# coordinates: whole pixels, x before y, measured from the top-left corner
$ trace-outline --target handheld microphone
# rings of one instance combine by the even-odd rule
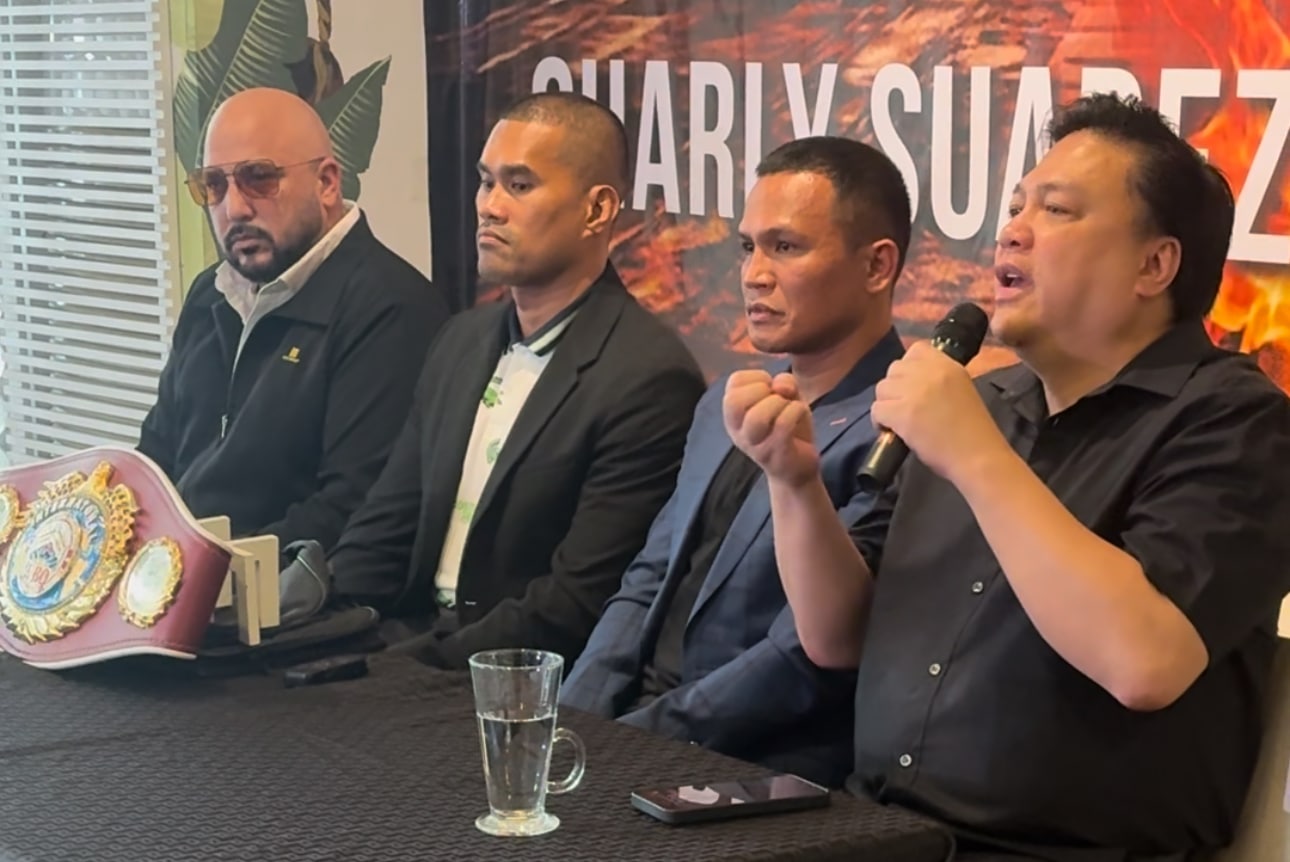
[[[981,307],[966,301],[956,306],[936,325],[931,338],[932,346],[961,364],[965,364],[978,354],[989,326],[989,319]],[[899,437],[889,430],[884,429],[870,449],[857,476],[857,481],[861,490],[868,492],[880,491],[889,485],[908,453],[908,448]]]

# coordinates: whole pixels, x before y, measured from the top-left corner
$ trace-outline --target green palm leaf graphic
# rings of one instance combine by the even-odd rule
[[[352,76],[341,89],[319,103],[317,109],[329,132],[337,159],[343,170],[342,191],[346,199],[356,200],[360,192],[359,175],[370,166],[371,156],[378,136],[383,98],[383,89],[388,77],[391,59],[387,57],[370,65]]]
[[[308,20],[304,0],[226,0],[218,29],[210,44],[198,51],[188,53],[176,84],[174,100],[174,125],[178,155],[185,170],[192,171],[199,164],[202,135],[211,116],[220,103],[236,92],[253,87],[270,87],[294,92],[294,83],[287,64],[300,60],[306,52]]]

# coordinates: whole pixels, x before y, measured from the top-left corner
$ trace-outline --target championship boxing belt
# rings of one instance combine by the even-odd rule
[[[38,463],[0,470],[0,648],[39,668],[60,669],[132,655],[149,654],[192,659],[200,646],[237,549],[198,525],[163,472],[150,459],[129,448],[101,447]]]

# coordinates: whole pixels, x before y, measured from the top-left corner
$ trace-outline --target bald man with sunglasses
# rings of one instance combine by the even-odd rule
[[[164,469],[195,516],[229,515],[234,535],[277,534],[282,546],[307,537],[330,547],[381,471],[410,407],[413,388],[430,342],[449,314],[445,300],[428,280],[374,237],[359,206],[341,198],[341,173],[326,129],[313,107],[286,91],[253,88],[230,97],[216,112],[207,130],[202,167],[188,176],[188,189],[207,213],[224,260],[197,276],[185,300],[154,406],[145,419],[138,448]]]

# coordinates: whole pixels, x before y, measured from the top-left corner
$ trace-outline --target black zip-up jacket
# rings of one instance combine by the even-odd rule
[[[234,536],[275,533],[283,546],[299,538],[316,539],[329,549],[381,471],[410,407],[414,387],[430,343],[450,314],[445,299],[420,273],[378,241],[363,216],[294,296],[254,324],[239,355],[243,321],[215,286],[215,266],[196,277],[177,322],[172,349],[160,379],[158,399],[143,423],[138,449],[165,470],[195,517],[229,515]]]

